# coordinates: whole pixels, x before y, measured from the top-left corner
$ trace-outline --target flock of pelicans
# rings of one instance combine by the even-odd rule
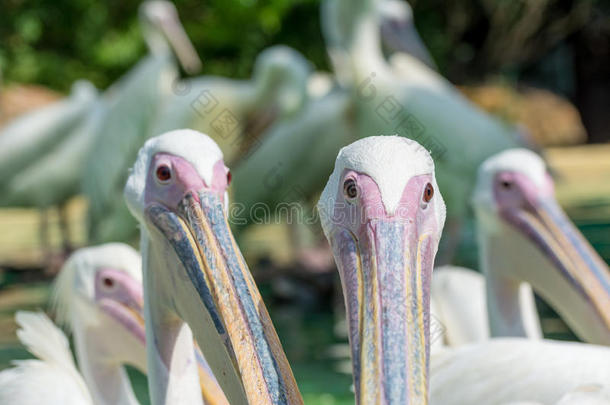
[[[179,81],[174,55],[187,73],[196,71],[201,63],[181,28],[172,3],[157,0],[143,3],[140,21],[151,53],[117,84],[100,95],[87,83],[78,83],[69,98],[11,123],[0,134],[1,205],[46,207],[63,204],[79,192],[88,195],[91,241],[124,241],[137,230],[132,221],[140,222],[141,256],[127,245],[113,243],[76,250],[55,281],[54,306],[59,322],[73,334],[78,369],[73,359],[66,335],[42,313],[18,312],[18,338],[39,359],[16,361],[14,367],[0,372],[0,404],[137,404],[124,365],[129,364],[147,373],[152,404],[298,404],[303,402],[289,364],[260,295],[227,222],[228,186],[234,176],[235,199],[249,207],[260,202],[273,206],[283,201],[294,184],[308,197],[319,191],[337,159],[317,206],[340,274],[345,301],[356,401],[360,404],[610,405],[610,270],[559,207],[543,159],[524,148],[512,131],[470,105],[435,71],[414,29],[405,3],[389,0],[324,0],[321,26],[335,75],[323,90],[313,90],[308,63],[298,52],[280,46],[261,53],[252,79],[240,82],[212,76]],[[454,267],[432,269],[446,218],[448,225],[465,215],[469,198],[476,214],[481,273]],[[546,300],[585,343],[544,341],[534,301],[534,291]],[[212,118],[228,110],[239,127],[237,138],[221,133]],[[260,186],[270,172],[279,179],[277,188]],[[443,339],[437,339],[429,332],[436,322],[443,326]],[[242,135],[265,141],[253,147]],[[231,177],[224,161],[237,163]],[[434,163],[427,144],[437,145]],[[238,149],[251,149],[241,158]]]
[[[566,217],[553,197],[553,183],[540,156],[522,149],[507,150],[486,160],[479,169],[473,199],[478,222],[483,277],[462,268],[432,270],[447,210],[436,181],[434,161],[419,143],[399,136],[371,136],[342,147],[318,204],[320,219],[340,273],[345,300],[356,402],[360,404],[536,404],[587,405],[610,403],[610,347],[610,294],[610,274],[606,266]],[[123,364],[130,364],[147,373],[152,404],[298,404],[303,402],[292,371],[252,276],[229,227],[227,217],[229,173],[218,145],[207,135],[187,129],[171,131],[147,141],[140,150],[124,189],[124,199],[141,228],[141,256],[124,244],[108,244],[79,250],[69,259],[57,278],[54,299],[58,319],[72,330],[79,369],[74,364],[66,336],[42,313],[18,312],[19,339],[39,359],[16,361],[14,367],[0,372],[0,404],[137,404]],[[585,343],[542,340],[531,287],[549,301]],[[431,321],[441,322],[447,331],[443,340],[431,343]]]

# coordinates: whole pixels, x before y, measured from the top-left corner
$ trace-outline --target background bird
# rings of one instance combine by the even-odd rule
[[[433,302],[437,311],[433,314],[445,327],[447,343],[454,344],[485,340],[490,336],[516,336],[542,338],[542,333],[532,289],[547,301],[562,317],[580,338],[591,343],[610,344],[610,325],[606,309],[610,304],[610,272],[608,267],[559,206],[554,194],[554,184],[542,159],[532,151],[514,148],[488,158],[479,169],[472,201],[475,211],[482,274],[464,269],[441,268],[436,270],[433,280]]]
[[[67,339],[63,332],[43,313],[20,312],[15,316],[20,328],[18,332],[19,339],[37,359],[16,361],[15,367],[0,372],[0,402],[30,404],[43,402],[51,404],[138,404],[124,366],[130,364],[145,372],[146,368],[144,349],[144,326],[141,312],[142,306],[141,269],[140,258],[132,248],[117,243],[103,246],[83,249],[74,254],[66,263],[57,280],[54,295],[55,308],[59,319],[69,327],[74,336],[75,350],[79,368],[75,366]]]

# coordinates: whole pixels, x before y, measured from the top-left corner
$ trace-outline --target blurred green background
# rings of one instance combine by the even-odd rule
[[[609,115],[605,113],[610,99],[610,0],[456,0],[411,0],[417,28],[443,74],[456,84],[477,83],[497,74],[514,84],[531,84],[552,90],[569,98],[578,107],[592,141],[608,140]],[[42,84],[56,90],[67,91],[74,80],[81,78],[89,79],[99,88],[107,87],[146,53],[137,22],[138,0],[96,0],[1,0],[0,6],[0,64],[6,81]],[[176,4],[185,28],[205,63],[205,73],[234,77],[249,77],[255,56],[268,45],[282,43],[296,48],[320,70],[328,70],[328,63],[320,30],[318,0],[176,0]]]

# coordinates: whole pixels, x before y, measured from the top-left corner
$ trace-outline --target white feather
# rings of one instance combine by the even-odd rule
[[[66,336],[52,322],[43,312],[37,313],[20,311],[16,315],[16,320],[20,328],[17,332],[17,336],[32,354],[39,358],[35,360],[13,361],[15,367],[0,372],[0,404],[6,404],[37,405],[42,403],[47,404],[78,405],[93,404],[84,381],[75,366]]]
[[[610,381],[610,348],[606,347],[579,343],[544,340],[539,341],[515,338],[503,338],[488,341],[484,343],[466,345],[455,349],[448,349],[432,356],[431,369],[431,405],[469,405],[473,404],[500,405],[518,401],[531,401],[549,405],[554,404],[565,394],[574,390],[583,385],[598,384],[605,387]]]

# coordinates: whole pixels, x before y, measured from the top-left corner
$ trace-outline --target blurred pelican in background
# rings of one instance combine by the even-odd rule
[[[437,70],[437,66],[416,29],[413,16],[413,11],[407,0],[380,0],[377,5],[380,18],[380,27],[382,40],[389,53],[389,62],[393,66],[395,58],[402,54],[407,54],[418,59],[431,69]]]
[[[219,147],[208,136],[192,130],[176,130],[148,140],[140,151],[125,187],[125,198],[131,211],[141,224],[141,248],[144,264],[145,311],[147,340],[154,343],[148,345],[149,387],[152,403],[201,403],[193,354],[193,333],[231,404],[303,404],[291,370],[259,292],[229,228],[226,213],[228,204],[227,187],[230,179]]]
[[[532,288],[554,308],[580,338],[591,343],[610,345],[610,272],[608,267],[564,213],[554,196],[554,185],[543,160],[536,153],[523,149],[512,149],[488,158],[480,167],[472,201],[476,217],[481,269],[484,275],[466,269],[442,268],[435,271],[432,288],[433,315],[445,328],[446,343],[454,345],[486,339],[490,336],[516,336],[541,338],[542,334],[534,300]]]
[[[137,404],[124,365],[129,364],[146,374],[145,332],[143,308],[143,297],[140,255],[128,245],[113,243],[78,250],[67,261],[58,276],[53,290],[53,302],[58,321],[73,334],[79,371],[75,366],[66,336],[44,313],[17,312],[16,320],[21,329],[18,333],[19,340],[39,359],[14,362],[16,367],[0,372],[0,403],[39,403],[44,397],[45,403],[58,404]],[[195,349],[201,396],[206,404],[226,405],[227,401],[199,349]]]
[[[176,58],[189,75],[198,72],[201,66],[201,62],[194,48],[183,29],[174,4],[168,1],[155,0],[143,3],[140,9],[140,17],[143,33],[151,53],[141,61],[108,90],[111,96],[108,105],[108,109],[99,127],[94,141],[87,154],[87,164],[83,167],[82,190],[89,200],[88,224],[89,240],[96,242],[103,242],[117,240],[129,240],[133,226],[132,221],[121,228],[122,222],[109,223],[104,220],[114,208],[113,204],[123,205],[120,190],[126,178],[126,170],[134,159],[139,148],[147,138],[152,122],[160,111],[165,100],[171,95],[175,85],[179,80],[179,74]]]
[[[296,183],[301,197],[310,198],[323,188],[324,173],[330,172],[333,159],[342,146],[372,133],[394,134],[418,140],[436,156],[438,179],[448,201],[448,214],[456,226],[466,213],[478,166],[488,157],[505,149],[517,147],[520,143],[515,132],[472,105],[446,80],[414,57],[405,54],[409,61],[408,74],[398,73],[388,62],[382,53],[380,27],[386,21],[380,17],[383,0],[328,0],[322,3],[322,24],[324,37],[334,72],[341,86],[305,108],[299,116],[273,126],[265,136],[265,142],[234,169],[235,199],[245,204],[244,214],[238,218],[245,221],[250,207],[257,202],[265,202],[273,207],[280,202],[290,202]],[[449,152],[453,150],[461,150],[459,154]],[[265,174],[261,182],[260,173]],[[301,170],[306,165],[309,170]]]
[[[91,172],[86,178],[85,190],[90,199],[95,201],[91,207],[90,228],[93,240],[124,240],[137,235],[136,223],[121,198],[128,169],[135,159],[137,150],[147,138],[175,129],[190,128],[208,133],[216,140],[229,161],[234,161],[246,156],[259,146],[261,133],[277,121],[296,115],[307,101],[307,85],[310,72],[309,63],[299,52],[284,46],[274,46],[262,52],[257,58],[251,80],[235,80],[212,76],[197,77],[174,83],[174,92],[165,97],[147,123],[145,134],[136,136],[129,133],[139,129],[127,124],[122,129],[115,128],[102,138],[106,144],[100,146],[103,154],[95,165],[90,166]],[[116,145],[121,145],[123,152],[120,159],[116,159]],[[107,167],[111,161],[112,169],[103,171],[101,167]]]
[[[144,341],[145,333],[143,317],[141,313],[143,301],[141,283],[140,257],[133,249],[125,245],[110,244],[103,246],[79,250],[66,262],[56,282],[53,296],[58,319],[69,327],[74,336],[75,351],[80,370],[75,367],[67,338],[43,313],[17,312],[16,319],[19,326],[18,336],[21,341],[37,359],[14,361],[15,367],[0,372],[0,403],[7,404],[74,404],[138,404],[123,365],[129,364],[146,371]]]
[[[126,134],[137,137],[134,153],[145,138],[142,134],[155,113],[159,101],[171,91],[171,85],[178,77],[174,54],[187,72],[196,72],[201,63],[179,22],[175,7],[170,1],[152,0],[143,3],[140,7],[140,25],[150,53],[120,80],[99,96],[93,85],[85,81],[75,83],[70,97],[20,117],[0,131],[0,168],[5,174],[0,184],[3,190],[0,202],[1,206],[17,206],[47,208],[54,206],[62,207],[67,200],[82,191],[89,191],[97,177],[111,172],[114,166],[103,159],[111,154],[113,161],[119,161],[122,155],[129,153],[127,146],[133,141],[125,138]],[[66,221],[62,221],[64,243],[67,247],[69,238]],[[120,131],[116,125],[126,128],[138,127],[140,131]],[[91,202],[96,208],[96,200],[92,198]]]
[[[81,144],[90,138],[92,129],[88,116],[96,117],[100,106],[97,89],[89,81],[78,81],[73,84],[71,96],[21,116],[8,123],[0,132],[0,169],[4,174],[0,183],[0,206],[37,207],[41,209],[41,241],[44,249],[48,248],[47,223],[47,209],[54,206],[59,208],[62,237],[65,249],[69,248],[69,239],[66,216],[64,206],[68,199],[79,192],[79,172],[70,165],[83,160]]]

